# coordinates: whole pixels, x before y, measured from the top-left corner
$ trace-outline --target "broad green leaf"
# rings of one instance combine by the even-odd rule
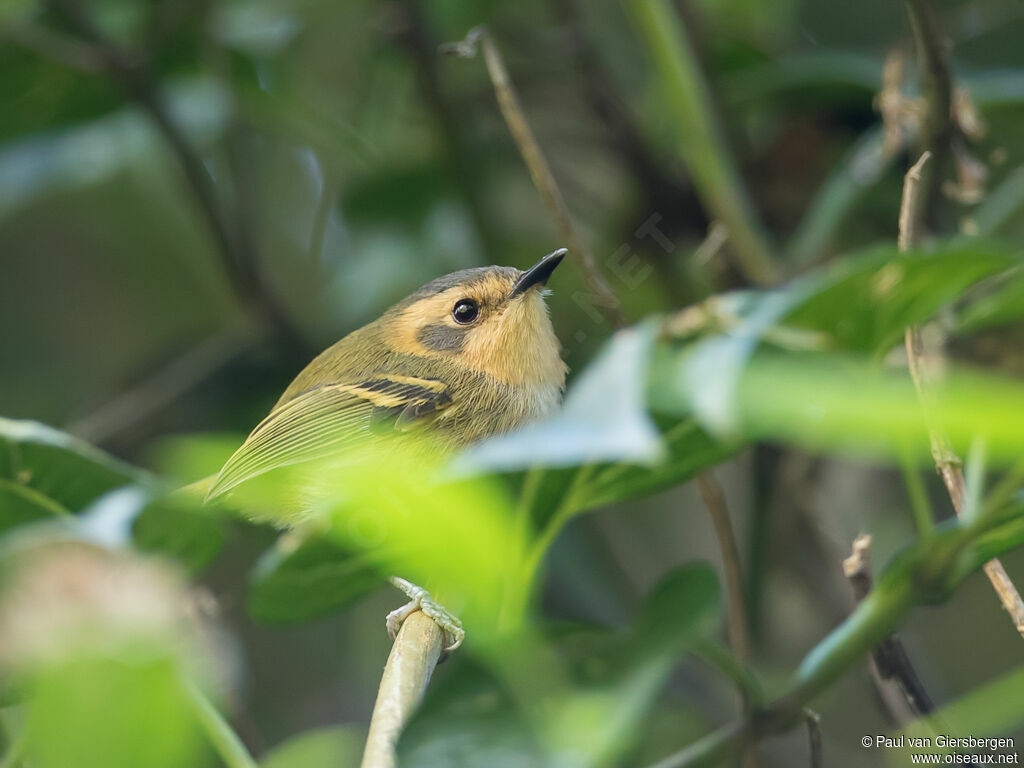
[[[692,421],[656,423],[647,413],[648,373],[656,329],[652,323],[617,334],[572,386],[562,409],[549,419],[475,447],[456,459],[456,472],[529,470],[510,479],[518,491],[519,513],[532,521],[533,530],[542,531],[556,516],[561,522],[577,512],[646,495],[686,482],[700,470],[726,459],[735,449],[711,439]]]
[[[755,355],[743,369],[734,394],[720,403],[729,417],[730,430],[723,434],[737,440],[778,440],[812,449],[840,451],[879,458],[894,459],[910,451],[923,461],[930,461],[927,424],[910,376],[905,370],[884,370],[867,359],[832,355],[765,352]],[[938,426],[950,437],[953,448],[964,455],[975,439],[985,440],[987,455],[995,462],[1016,461],[1024,449],[1024,382],[954,370],[930,387]],[[652,388],[652,406],[670,412],[692,414],[713,432],[719,426],[719,414],[705,411],[700,398],[689,388],[692,381],[715,377],[716,371],[701,367],[705,360],[685,351],[667,352],[658,363],[660,371]]]
[[[930,253],[899,254],[895,248],[883,248],[852,255],[827,268],[809,274],[778,290],[744,295],[742,301],[724,305],[718,297],[702,311],[708,322],[689,331],[718,332],[694,343],[685,353],[691,358],[677,383],[684,386],[702,423],[717,435],[736,433],[736,411],[731,405],[750,357],[765,343],[791,350],[826,349],[848,350],[880,356],[896,342],[906,325],[923,323],[970,285],[1018,265],[1019,259],[1006,249],[975,242],[953,242]],[[680,324],[681,315],[669,321],[669,328]]]
[[[165,658],[114,659],[97,657],[73,659],[47,670],[33,685],[25,726],[27,739],[26,754],[32,765],[42,768],[109,768],[113,766],[145,766],[151,768],[201,767],[213,765],[193,716],[186,692],[175,665]]]
[[[260,560],[253,575],[247,599],[248,612],[257,620],[272,623],[288,623],[310,620],[342,609],[383,583],[383,577],[376,566],[357,550],[346,548],[335,541],[319,536],[308,537],[296,546],[291,534],[286,534]]]
[[[137,547],[144,552],[158,553],[176,560],[190,572],[197,573],[207,566],[219,553],[225,541],[225,523],[212,508],[204,508],[195,501],[172,496],[159,498],[146,505],[132,523],[132,536]]]
[[[5,480],[9,493],[0,495],[0,503],[11,502],[13,483],[47,498],[69,512],[79,512],[111,489],[132,484],[148,484],[152,481],[146,474],[67,434],[36,422],[0,419],[0,480]]]
[[[693,563],[682,567],[668,574],[648,595],[636,627],[637,647],[655,655],[674,652],[679,647],[687,647],[695,640],[702,637],[711,637],[717,629],[721,616],[720,591],[717,577],[713,568],[705,563]]]
[[[28,523],[64,516],[70,514],[64,507],[52,499],[27,486],[9,479],[0,479],[0,532]]]
[[[270,750],[260,762],[260,768],[356,768],[359,764],[365,739],[365,734],[362,729],[338,726],[313,729],[294,736]]]
[[[957,330],[962,333],[972,333],[994,326],[998,326],[1018,322],[1024,317],[1024,275],[1019,270],[994,290],[967,303],[958,314]]]
[[[1011,249],[984,242],[954,242],[931,253],[898,254],[894,248],[882,248],[873,253],[853,257],[826,271],[824,283],[787,315],[785,323],[827,333],[836,348],[872,354],[883,353],[900,340],[906,326],[924,322],[945,305],[961,296],[966,289],[983,279],[1019,265],[1021,260]]]
[[[561,408],[550,418],[527,426],[511,434],[498,437],[473,447],[457,460],[457,464],[478,470],[517,470],[539,465],[549,467],[577,466],[595,462],[620,461],[651,464],[661,459],[661,445],[657,431],[646,411],[647,373],[656,330],[653,322],[639,327],[618,332],[572,385]]]

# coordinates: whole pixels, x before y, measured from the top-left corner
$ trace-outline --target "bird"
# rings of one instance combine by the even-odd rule
[[[207,502],[229,494],[240,485],[271,470],[321,459],[385,437],[427,436],[431,450],[445,454],[464,449],[486,438],[506,433],[550,413],[560,402],[568,370],[545,303],[546,283],[568,251],[562,248],[549,253],[525,271],[503,265],[462,269],[432,280],[385,311],[379,318],[352,332],[321,353],[301,371],[207,487]],[[387,626],[393,637],[404,618],[420,609],[446,630],[449,652],[461,644],[464,634],[459,620],[434,601],[424,589],[394,576],[390,581],[409,596],[411,602],[388,615]]]

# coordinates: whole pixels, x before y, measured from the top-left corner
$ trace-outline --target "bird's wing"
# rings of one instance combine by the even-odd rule
[[[361,436],[366,436],[380,428],[405,430],[429,420],[451,403],[451,395],[445,384],[437,379],[381,374],[359,382],[327,384],[313,388],[278,406],[255,428],[242,445],[228,460],[209,489],[206,499],[215,498],[251,478],[273,469],[326,457],[343,450]]]

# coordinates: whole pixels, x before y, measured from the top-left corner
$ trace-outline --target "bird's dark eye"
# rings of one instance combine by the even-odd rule
[[[467,324],[471,323],[478,317],[479,311],[478,303],[472,299],[460,299],[454,306],[452,312],[452,316],[455,321],[460,324]]]

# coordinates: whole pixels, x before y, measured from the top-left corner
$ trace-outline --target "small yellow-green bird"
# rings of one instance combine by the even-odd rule
[[[344,337],[313,360],[289,386],[268,415],[233,454],[210,485],[207,500],[221,496],[247,480],[271,470],[329,456],[346,448],[352,440],[385,431],[424,428],[439,449],[449,451],[515,428],[552,410],[559,402],[567,370],[545,305],[543,288],[567,251],[559,248],[527,270],[495,266],[461,270],[433,280],[389,309],[379,318]],[[398,579],[392,580],[414,600],[387,618],[392,634],[407,614],[420,608],[450,632],[450,649],[462,642],[461,626],[420,588]]]

